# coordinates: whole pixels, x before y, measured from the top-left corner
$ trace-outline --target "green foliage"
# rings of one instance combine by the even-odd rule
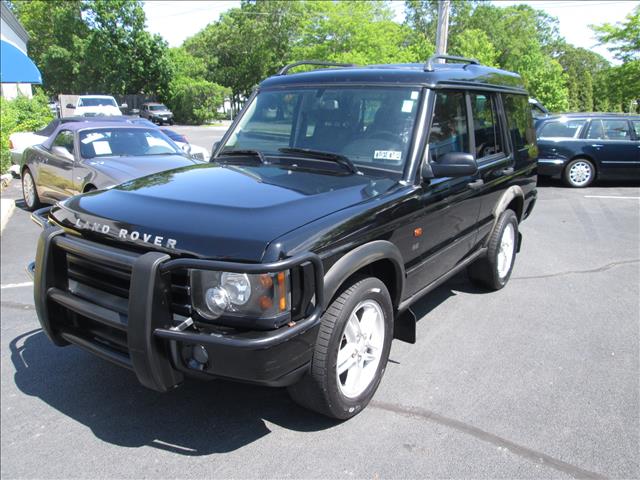
[[[47,98],[41,91],[37,91],[32,100],[24,96],[18,96],[15,100],[0,99],[0,172],[5,173],[11,164],[9,148],[9,137],[13,132],[28,131],[33,131],[42,128],[53,118],[48,106]]]
[[[145,17],[141,2],[129,0],[71,0],[60,2],[41,0],[14,0],[11,6],[21,23],[30,35],[29,54],[41,71],[46,91],[52,94],[67,93],[101,93],[114,94],[137,93],[162,93],[166,91],[170,77],[170,68],[166,53],[166,43],[159,35],[152,35],[145,30]]]
[[[469,29],[462,32],[456,37],[456,41],[454,46],[450,51],[451,54],[479,60],[482,64],[495,67],[498,66],[497,60],[498,54],[494,46],[489,39],[488,35],[484,31],[477,29]]]
[[[603,24],[599,26],[591,26],[600,42],[606,44],[610,44],[609,50],[614,54],[616,58],[625,62],[636,60],[640,60],[640,4],[632,12],[627,15],[624,22],[613,24]]]
[[[169,93],[166,100],[167,104],[174,114],[176,122],[183,123],[201,124],[216,119],[218,116],[217,110],[223,103],[225,99],[230,93],[230,89],[208,81],[203,79],[195,79],[187,77],[177,77],[169,84]]]

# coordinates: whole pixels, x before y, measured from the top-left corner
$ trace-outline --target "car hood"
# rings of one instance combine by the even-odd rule
[[[154,110],[149,112],[153,115],[162,115],[171,114],[173,113],[169,110]]]
[[[164,171],[201,163],[189,157],[180,155],[147,155],[144,156],[102,157],[84,160],[84,163],[89,167],[114,180],[110,186],[137,178]]]
[[[75,115],[86,116],[98,116],[102,115],[109,116],[121,116],[122,114],[119,108],[114,106],[89,106],[85,107],[77,107],[74,113]]]
[[[110,241],[208,258],[258,262],[271,241],[290,231],[329,214],[375,197],[396,183],[392,180],[377,181],[362,175],[329,174],[306,171],[294,171],[272,166],[224,166],[208,163],[160,173],[128,182],[112,189],[94,192],[71,198],[52,209],[51,216],[60,225],[80,231],[87,237],[107,237]]]

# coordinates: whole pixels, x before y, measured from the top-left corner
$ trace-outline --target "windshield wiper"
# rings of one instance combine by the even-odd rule
[[[222,151],[216,158],[227,156],[252,156],[258,159],[261,163],[266,164],[267,162],[262,152],[257,150],[247,149],[240,149],[234,150]]]
[[[287,147],[277,149],[283,153],[300,154],[308,157],[333,161],[345,167],[356,175],[361,173],[349,158],[343,155],[335,153],[304,148]]]

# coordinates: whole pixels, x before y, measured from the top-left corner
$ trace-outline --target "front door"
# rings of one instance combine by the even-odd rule
[[[56,199],[63,199],[73,194],[73,178],[72,178],[74,163],[74,137],[72,132],[67,130],[63,130],[58,133],[53,143],[51,150],[48,154],[46,163],[40,169],[38,183],[46,186],[47,196]]]
[[[415,256],[406,267],[407,272],[406,295],[412,295],[439,278],[458,264],[469,253],[476,235],[476,227],[480,205],[474,185],[477,179],[473,176],[451,178],[449,177],[423,180],[417,193],[421,209],[420,216],[416,222],[415,240],[413,246]],[[441,91],[433,92],[435,103],[425,161],[436,162],[444,155],[451,152],[462,152],[471,153],[466,97],[463,91]]]

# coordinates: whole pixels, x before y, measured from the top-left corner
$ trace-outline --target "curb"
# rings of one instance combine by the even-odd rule
[[[15,200],[13,199],[2,198],[0,201],[0,232],[3,231],[9,219],[15,208]]]

